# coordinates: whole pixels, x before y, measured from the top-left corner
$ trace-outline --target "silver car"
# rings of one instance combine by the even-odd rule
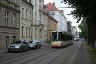
[[[22,52],[26,50],[29,50],[30,49],[29,45],[29,41],[25,40],[17,40],[19,41],[15,41],[8,46],[8,52],[13,51],[17,51]]]
[[[29,41],[29,45],[31,49],[34,48],[34,49],[39,48],[41,48],[41,45],[40,40],[31,40],[33,41]]]

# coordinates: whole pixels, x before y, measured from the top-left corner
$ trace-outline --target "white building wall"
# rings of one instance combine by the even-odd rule
[[[21,0],[20,1],[20,12],[21,10],[20,17],[20,40],[31,40],[32,38],[32,31],[31,33],[32,29],[31,25],[32,21],[32,14],[33,10],[32,12],[32,6],[31,6],[25,2]],[[23,19],[22,17],[22,13],[24,11],[23,15]],[[22,7],[24,9],[22,12]],[[22,31],[22,27],[23,25],[23,29]],[[22,38],[22,34],[23,32],[23,36]],[[27,9],[27,14],[26,12]],[[26,29],[27,26],[27,31]],[[31,10],[31,14],[30,12]],[[27,17],[26,18],[26,16],[27,16]],[[26,36],[27,36],[27,37],[26,38]]]
[[[39,39],[38,36],[39,38],[38,29],[38,21],[39,9],[39,0],[32,0],[32,3],[34,7],[33,10],[33,24],[32,22],[33,27],[32,38],[32,40],[38,40]]]
[[[43,35],[44,41],[45,42],[47,42],[47,22],[48,18],[47,15],[44,15],[43,19],[44,29]]]
[[[42,9],[43,9],[43,0],[41,0],[41,3],[40,3],[40,0],[32,0],[32,3],[34,7],[33,9],[33,35],[32,34],[33,38],[32,38],[33,40],[41,40],[42,41],[43,40],[43,35],[45,35],[43,33],[44,31],[43,28],[40,25],[41,22],[43,24],[43,10]],[[40,11],[40,9],[42,10]],[[40,18],[41,18],[41,21]],[[41,8],[42,8],[42,9]],[[36,30],[36,31],[35,30]]]
[[[49,12],[52,17],[58,21],[58,26],[57,31],[60,32],[62,31],[67,32],[67,20],[64,15],[63,15],[58,11],[51,11]],[[54,14],[54,12],[55,12],[55,13]]]

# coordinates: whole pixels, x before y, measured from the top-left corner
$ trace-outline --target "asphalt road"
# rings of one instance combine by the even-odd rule
[[[41,47],[43,48],[40,49],[32,50],[21,53],[9,53],[1,54],[0,57],[0,64],[72,64],[72,63],[75,59],[77,55],[81,44],[80,41],[79,42],[75,42],[75,43],[67,47],[63,48],[53,48],[53,50],[50,46],[46,45]]]

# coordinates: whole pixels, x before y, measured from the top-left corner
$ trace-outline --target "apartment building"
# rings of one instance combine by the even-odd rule
[[[44,26],[44,30],[48,29],[47,30],[46,32],[48,33],[46,33],[47,39],[47,41],[52,41],[52,38],[55,36],[51,34],[54,32],[57,32],[58,22],[57,20],[56,20],[52,17],[50,15],[45,9],[44,12],[44,16],[46,19],[45,18],[46,24],[46,26]],[[45,27],[46,27],[46,28],[45,29]]]
[[[46,6],[46,9],[45,10],[49,12],[47,13],[51,14],[49,15],[58,21],[58,26],[57,31],[60,32],[67,32],[67,20],[65,16],[64,17],[64,13],[63,10],[58,10],[55,5],[55,3],[50,3],[50,2],[44,6]]]
[[[33,17],[33,9],[32,0],[20,0],[20,12],[21,10],[20,17],[20,40],[32,40],[32,32],[33,28],[32,30]]]
[[[44,29],[43,20],[43,2],[45,1],[41,0],[33,0],[32,3],[34,7],[33,10],[33,25],[32,23],[33,30],[32,35],[33,33],[32,37],[33,35],[33,40],[39,40],[43,41],[44,37],[43,39],[43,34],[44,30],[42,29]]]
[[[20,25],[20,0],[0,0],[0,50],[4,50],[2,51],[7,50],[8,45],[14,41],[14,40],[18,40],[19,38],[19,33],[20,27],[19,29]]]

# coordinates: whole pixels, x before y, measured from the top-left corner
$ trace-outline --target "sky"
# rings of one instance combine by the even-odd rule
[[[72,18],[75,18],[71,15],[67,15],[70,14],[72,10],[75,10],[72,8],[60,8],[63,7],[68,7],[68,4],[61,3],[62,0],[44,0],[44,4],[46,4],[50,2],[52,3],[55,2],[56,7],[60,10],[64,10],[64,14],[67,19],[67,21],[71,21],[72,22],[72,26],[76,26],[78,31],[79,31],[78,26],[78,24],[81,24],[76,22],[77,20]]]

